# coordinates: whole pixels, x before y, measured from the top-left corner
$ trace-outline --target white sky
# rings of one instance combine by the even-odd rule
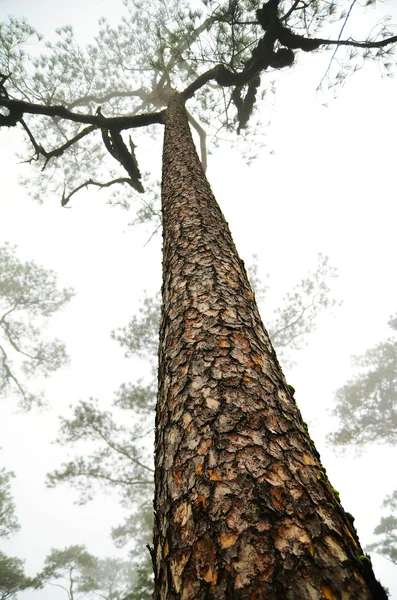
[[[397,486],[389,468],[397,459],[395,448],[370,448],[362,458],[336,457],[323,440],[333,426],[329,414],[335,390],[352,374],[350,356],[364,351],[388,335],[387,320],[397,309],[397,289],[395,278],[396,185],[396,80],[382,79],[377,65],[369,65],[349,79],[336,97],[316,94],[316,88],[328,64],[329,55],[300,56],[297,65],[281,75],[274,104],[263,107],[272,121],[266,133],[267,147],[261,149],[257,160],[248,169],[237,151],[221,147],[209,160],[208,177],[228,221],[240,254],[248,264],[253,253],[259,254],[261,273],[270,273],[275,298],[291,287],[315,265],[317,251],[326,253],[340,272],[334,292],[345,301],[334,317],[324,315],[307,348],[297,356],[298,366],[287,374],[334,487],[340,491],[343,507],[354,515],[362,546],[373,541],[372,532],[379,520],[382,498]],[[117,386],[137,374],[115,342],[110,341],[110,329],[125,325],[134,312],[144,289],[154,293],[160,282],[160,238],[144,247],[149,233],[126,227],[132,215],[106,205],[106,191],[86,193],[73,197],[71,210],[60,209],[60,198],[46,198],[40,206],[31,201],[17,181],[30,167],[19,163],[15,156],[20,138],[16,129],[0,131],[0,163],[2,168],[0,240],[18,244],[21,258],[33,260],[58,272],[61,284],[74,286],[78,294],[69,307],[54,320],[53,332],[66,341],[73,363],[48,381],[49,411],[16,415],[11,398],[0,405],[0,464],[16,472],[13,490],[22,529],[10,542],[0,542],[7,553],[25,558],[28,573],[38,572],[49,549],[84,542],[92,553],[103,556],[118,554],[109,537],[110,528],[124,519],[116,498],[99,497],[85,508],[72,504],[78,495],[64,488],[47,490],[43,483],[45,474],[66,459],[66,450],[50,444],[57,434],[57,416],[79,400],[98,395],[107,407]],[[105,15],[115,24],[123,9],[113,0],[94,0],[58,2],[47,0],[0,0],[0,20],[11,14],[24,17],[48,38],[55,27],[72,23],[81,39],[96,32],[97,17]],[[375,573],[397,600],[397,569],[374,554]],[[61,600],[63,592],[53,589],[19,595],[24,600]],[[152,162],[158,173],[161,147],[156,156],[151,153],[140,158],[147,169]],[[379,10],[391,14],[397,24],[397,4],[395,0]],[[375,23],[377,12],[367,15]]]

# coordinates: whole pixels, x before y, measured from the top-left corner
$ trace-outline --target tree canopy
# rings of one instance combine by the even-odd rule
[[[40,404],[44,400],[41,392],[30,392],[24,380],[41,375],[45,377],[65,364],[68,360],[64,344],[59,340],[46,340],[41,333],[49,318],[67,304],[73,295],[73,289],[58,290],[56,274],[39,266],[34,261],[22,262],[16,257],[16,248],[10,245],[0,246],[0,305],[1,309],[0,324],[0,394],[4,396],[14,394],[18,397],[23,408],[28,409],[35,403]]]
[[[353,362],[359,373],[338,390],[335,397],[336,405],[332,413],[339,419],[339,427],[335,432],[329,435],[330,444],[346,449],[350,447],[362,450],[372,444],[387,444],[395,446],[397,442],[397,340],[395,332],[397,331],[397,314],[389,318],[388,324],[393,331],[393,335],[365,352],[363,355],[354,357]],[[382,517],[374,532],[380,538],[368,546],[368,550],[377,552],[397,565],[397,520],[394,514]],[[397,511],[397,489],[383,501],[383,508],[393,511]]]
[[[123,202],[127,203],[128,189],[143,193],[142,179],[132,138],[126,144],[121,132],[162,122],[168,86],[180,89],[189,104],[191,122],[200,136],[202,162],[206,163],[206,136],[203,125],[212,132],[215,141],[246,129],[251,118],[251,132],[258,128],[260,113],[256,110],[257,100],[266,93],[267,83],[262,80],[265,70],[286,68],[292,65],[300,51],[313,52],[322,47],[335,51],[331,61],[333,77],[340,81],[360,66],[363,59],[374,58],[390,68],[390,57],[397,39],[387,22],[381,22],[371,32],[367,40],[360,42],[343,36],[347,21],[358,4],[335,0],[331,2],[284,2],[273,0],[262,5],[251,0],[240,2],[232,0],[221,4],[207,0],[193,9],[188,2],[156,0],[148,7],[140,0],[127,0],[128,15],[115,28],[102,19],[96,40],[84,47],[79,46],[70,26],[58,29],[58,42],[47,44],[46,52],[28,62],[23,47],[29,40],[41,38],[26,22],[13,19],[1,26],[0,72],[2,73],[0,101],[0,126],[13,126],[20,122],[32,153],[27,159],[35,168],[37,175],[28,182],[31,193],[40,200],[48,193],[58,193],[65,207],[75,192],[86,186],[108,187],[118,183],[126,186]],[[340,32],[334,37],[318,37],[321,31],[335,32],[338,22]],[[154,215],[153,198],[143,202],[149,215]],[[347,52],[348,60],[334,61],[336,50]],[[124,171],[114,170],[114,162],[103,160],[108,153]],[[343,67],[335,74],[334,63]]]

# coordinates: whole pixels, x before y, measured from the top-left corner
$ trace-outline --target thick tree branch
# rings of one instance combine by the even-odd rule
[[[144,193],[144,189],[140,181],[141,177],[134,151],[135,147],[130,137],[130,151],[129,151],[122,137],[121,133],[114,129],[107,130],[102,128],[102,136],[105,146],[110,154],[121,164],[130,176],[130,185],[140,193]]]
[[[142,127],[156,123],[163,124],[163,119],[164,111],[153,113],[147,113],[136,115],[113,117],[107,118],[100,114],[94,115],[75,113],[60,105],[48,106],[22,101],[0,96],[0,106],[7,108],[10,112],[8,116],[0,115],[0,127],[4,125],[8,126],[13,125],[20,121],[24,114],[36,114],[53,117],[59,117],[74,122],[94,125],[100,128],[122,130],[131,128]]]
[[[269,67],[276,68],[282,68],[293,63],[294,56],[292,50],[301,49],[307,52],[315,50],[322,46],[347,46],[372,49],[381,48],[397,42],[397,35],[374,42],[358,42],[352,39],[348,40],[331,40],[320,38],[308,38],[293,33],[287,27],[279,26],[274,30],[269,30],[260,39],[253,51],[252,56],[241,72],[234,72],[222,64],[217,65],[199,76],[192,83],[188,85],[182,93],[186,101],[192,98],[196,92],[210,81],[214,80],[221,86],[227,87],[234,86],[242,86],[248,84],[252,78],[258,75]],[[273,47],[278,40],[284,47],[275,52]]]

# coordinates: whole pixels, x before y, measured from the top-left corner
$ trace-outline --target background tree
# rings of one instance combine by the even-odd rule
[[[96,565],[96,558],[88,552],[84,546],[80,545],[74,545],[62,550],[52,549],[50,553],[45,560],[45,565],[41,575],[41,579],[48,584],[62,588],[65,592],[70,600],[74,600],[79,597],[80,592],[87,593],[97,588],[96,583],[92,578],[90,572]]]
[[[371,444],[389,444],[393,446],[397,445],[397,340],[395,332],[397,331],[397,314],[389,319],[388,323],[394,335],[365,352],[362,356],[355,356],[353,360],[354,364],[360,371],[355,377],[349,381],[336,392],[335,400],[336,405],[332,413],[339,419],[339,428],[328,437],[331,444],[345,449],[353,446],[360,450]],[[374,532],[381,539],[368,546],[368,550],[377,552],[397,565],[397,518],[392,514],[382,517]],[[397,511],[397,489],[383,501],[383,507],[393,511]]]
[[[33,261],[21,262],[16,255],[16,247],[5,245],[0,248],[0,389],[3,396],[15,393],[20,400],[20,405],[25,409],[31,408],[32,404],[40,404],[44,401],[42,392],[30,392],[26,386],[25,379],[41,376],[45,377],[62,366],[68,361],[64,344],[59,340],[55,339],[51,341],[45,339],[42,334],[49,318],[67,304],[73,295],[73,291],[68,287],[58,291],[56,274],[37,265]]]
[[[4,538],[8,537],[19,529],[19,524],[15,512],[15,505],[13,501],[10,489],[10,481],[14,474],[5,470],[3,467],[0,470],[0,537]]]
[[[36,589],[42,587],[40,577],[32,578],[26,576],[24,570],[24,561],[14,557],[10,557],[1,552],[0,553],[0,600],[17,599],[18,592],[22,592],[27,589],[30,588]]]
[[[96,582],[97,589],[92,592],[92,597],[98,597],[107,600],[137,600],[151,597],[152,589],[152,583],[149,579],[149,587],[145,587],[145,582],[142,578],[142,573],[138,566],[128,561],[117,558],[106,558],[98,560],[95,567],[89,570],[92,580]]]
[[[29,588],[36,589],[41,586],[40,579],[27,577],[24,571],[24,561],[18,558],[7,556],[4,552],[0,551],[0,600],[15,599],[18,593]],[[7,538],[19,529],[19,524],[15,512],[15,506],[10,489],[10,480],[14,473],[7,472],[4,468],[0,470],[0,538]]]
[[[84,545],[74,545],[61,550],[53,549],[45,560],[45,567],[40,575],[44,583],[60,587],[64,590],[70,600],[76,600],[80,598],[103,598],[103,600],[122,600],[127,597],[131,599],[135,597],[133,590],[140,576],[131,562],[109,557],[100,559],[89,553]],[[138,582],[142,590],[142,582]]]

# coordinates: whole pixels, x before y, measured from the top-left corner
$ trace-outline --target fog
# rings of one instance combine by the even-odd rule
[[[316,331],[307,338],[307,346],[293,355],[296,366],[283,368],[288,381],[297,389],[295,397],[333,485],[340,493],[342,506],[353,515],[363,548],[375,540],[373,530],[380,520],[382,500],[394,490],[395,447],[371,445],[359,456],[351,449],[342,455],[326,443],[326,436],[338,426],[331,414],[335,391],[355,374],[350,357],[361,354],[390,335],[387,321],[397,308],[397,289],[395,281],[395,227],[397,215],[395,192],[396,80],[382,76],[377,64],[369,64],[349,78],[342,87],[326,92],[315,91],[329,63],[330,54],[300,55],[296,65],[279,75],[275,93],[261,107],[268,122],[257,158],[247,165],[239,148],[221,144],[209,155],[207,176],[229,224],[240,255],[248,265],[256,253],[261,277],[270,286],[267,303],[261,308],[264,324],[285,293],[315,268],[317,254],[322,251],[338,270],[338,278],[332,282],[332,294],[343,303],[320,315]],[[33,382],[37,389],[44,386],[48,406],[22,413],[13,394],[0,401],[0,464],[16,474],[11,486],[21,529],[8,540],[0,539],[0,551],[25,560],[26,572],[33,577],[42,567],[50,549],[83,543],[93,555],[128,557],[129,546],[116,549],[109,532],[129,515],[129,508],[120,505],[118,494],[98,488],[92,501],[80,507],[77,492],[64,485],[49,490],[45,485],[45,476],[73,456],[74,449],[54,444],[59,428],[59,416],[71,416],[75,403],[95,396],[103,409],[110,411],[115,390],[125,381],[134,381],[146,371],[143,360],[125,358],[123,349],[110,336],[111,330],[125,326],[138,309],[145,290],[149,296],[155,294],[161,286],[161,232],[151,237],[156,225],[131,226],[135,205],[128,211],[107,204],[108,190],[79,192],[70,202],[71,210],[61,209],[61,198],[55,195],[35,203],[20,182],[30,168],[16,154],[27,154],[20,128],[0,129],[0,156],[2,168],[0,245],[7,241],[18,246],[18,258],[33,261],[58,273],[59,286],[72,286],[77,293],[68,306],[52,319],[46,335],[63,339],[72,361],[50,377]],[[88,0],[84,3],[17,0],[1,0],[0,9],[1,21],[9,14],[24,17],[48,39],[54,39],[54,28],[71,23],[80,42],[89,41],[96,30],[98,17],[106,16],[114,25],[123,13],[121,2]],[[137,151],[141,171],[159,179],[161,166],[161,129],[153,140],[140,133]],[[376,577],[390,590],[390,598],[397,599],[396,566],[374,553],[372,557]],[[63,589],[47,586],[41,590],[20,592],[21,600],[56,600],[66,597]],[[381,14],[390,13],[397,24],[397,1],[380,8]]]

